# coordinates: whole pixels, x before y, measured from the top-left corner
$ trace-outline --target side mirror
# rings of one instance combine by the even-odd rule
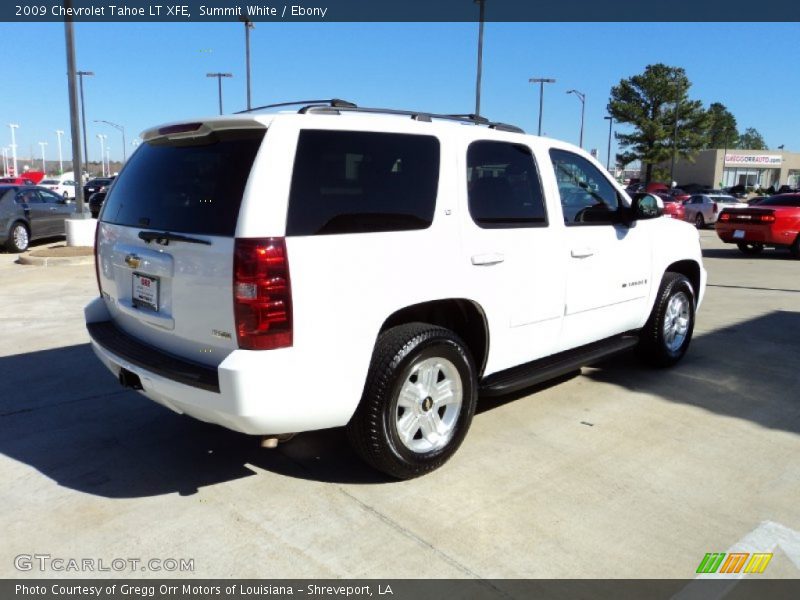
[[[631,215],[633,220],[651,219],[659,217],[663,215],[663,201],[658,197],[652,194],[639,194],[634,197],[631,207]]]

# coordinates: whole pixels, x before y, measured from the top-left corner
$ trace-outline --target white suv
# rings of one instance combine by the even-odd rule
[[[421,475],[443,464],[459,447],[470,425],[478,397],[513,392],[635,346],[659,366],[675,364],[687,350],[706,281],[697,233],[689,224],[663,218],[656,198],[646,194],[632,201],[595,159],[577,147],[478,118],[359,108],[342,101],[328,101],[287,113],[234,115],[168,125],[148,130],[111,190],[99,218],[95,255],[100,296],[84,310],[94,351],[121,383],[176,411],[244,433],[273,436],[345,425],[355,449],[371,465],[399,479]]]

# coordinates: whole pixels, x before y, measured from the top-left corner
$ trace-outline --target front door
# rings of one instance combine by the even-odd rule
[[[603,171],[586,158],[566,150],[553,148],[550,152],[559,192],[565,225],[564,252],[567,262],[566,276],[567,280],[563,327],[559,342],[559,350],[568,349],[618,334],[638,326],[652,283],[650,279],[652,257],[647,222],[636,222],[629,226],[620,222],[618,209],[622,203],[621,196]]]

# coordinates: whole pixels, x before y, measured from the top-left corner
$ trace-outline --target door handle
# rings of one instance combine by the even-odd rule
[[[471,260],[472,264],[478,266],[487,266],[497,264],[504,262],[504,255],[501,253],[485,253],[487,254],[472,255]]]
[[[51,211],[55,211],[56,209],[56,207],[49,207],[50,212]]]
[[[571,256],[574,258],[584,258],[589,257],[595,254],[595,249],[587,247],[582,247],[578,248],[573,248],[571,251]]]

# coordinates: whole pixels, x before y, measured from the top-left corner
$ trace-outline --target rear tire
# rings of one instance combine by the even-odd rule
[[[695,218],[695,225],[697,229],[702,229],[705,225],[704,216],[700,213],[698,213]]]
[[[756,243],[740,242],[736,245],[742,253],[750,255],[756,255],[762,252],[764,248],[764,244]]]
[[[655,305],[651,314],[640,335],[640,346],[648,362],[659,367],[667,367],[676,364],[686,352],[690,343],[694,327],[696,298],[691,283],[684,275],[667,271],[662,279]]]
[[[24,252],[29,246],[30,238],[30,234],[25,224],[21,222],[17,222],[12,225],[6,244],[6,247],[9,252],[18,253]]]
[[[373,467],[397,479],[409,479],[428,473],[441,466],[456,452],[470,427],[477,399],[477,377],[473,360],[464,343],[450,330],[426,323],[412,323],[392,328],[381,334],[375,347],[362,399],[347,428],[348,437],[356,453]]]

